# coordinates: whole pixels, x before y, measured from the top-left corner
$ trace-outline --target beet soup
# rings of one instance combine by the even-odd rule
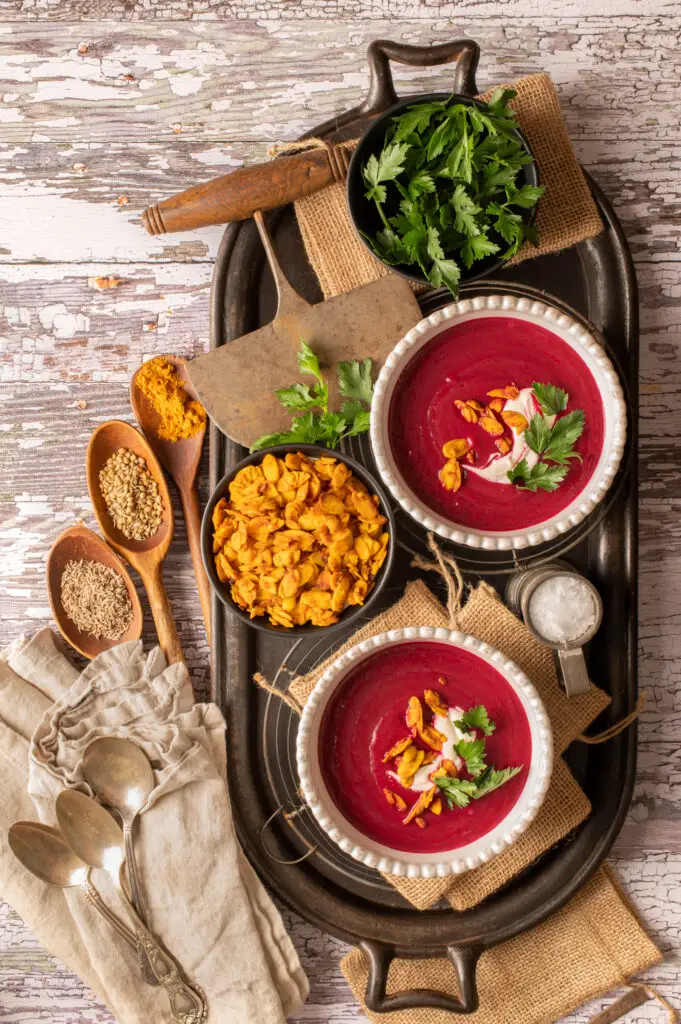
[[[378,650],[356,666],[340,684],[325,708],[320,725],[318,753],[322,777],[330,796],[345,818],[365,836],[394,850],[409,853],[436,853],[458,849],[489,833],[505,818],[522,794],[529,772],[532,750],[530,725],[520,700],[506,679],[491,665],[468,650],[437,641],[407,641]],[[486,757],[498,769],[523,766],[521,771],[502,786],[462,808],[449,809],[444,799],[441,814],[425,813],[425,827],[401,823],[406,813],[386,802],[384,787],[400,795],[410,808],[420,794],[397,783],[390,764],[382,763],[385,753],[407,733],[404,714],[411,696],[423,697],[425,689],[437,691],[449,708],[484,705],[497,728],[486,740]]]
[[[485,316],[453,325],[425,344],[406,366],[396,384],[389,410],[389,443],[399,472],[410,489],[432,510],[454,524],[482,531],[510,532],[535,526],[556,516],[577,498],[592,476],[602,452],[605,425],[603,404],[598,386],[586,364],[569,345],[543,326],[507,316]],[[500,458],[494,439],[478,425],[467,423],[454,402],[473,399],[486,405],[489,391],[514,383],[520,389],[529,389],[536,381],[561,388],[569,394],[568,413],[581,408],[585,415],[584,431],[574,447],[584,461],[572,460],[566,477],[554,492],[524,490],[510,483],[481,478],[462,460],[463,481],[458,491],[445,490],[438,475],[445,461],[441,447],[453,438],[467,438],[475,454],[475,467],[484,467],[492,457]]]

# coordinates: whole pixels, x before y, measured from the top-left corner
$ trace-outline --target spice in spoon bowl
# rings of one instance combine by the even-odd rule
[[[66,641],[86,658],[90,659],[122,642],[140,638],[142,630],[142,609],[133,583],[123,563],[102,539],[84,526],[74,526],[60,535],[55,542],[48,556],[46,569],[48,594],[53,615],[60,632]]]
[[[107,541],[140,575],[147,591],[162,650],[170,664],[184,659],[167,594],[163,585],[161,567],[172,539],[174,520],[168,489],[161,466],[145,437],[132,425],[120,420],[112,420],[101,424],[93,433],[88,444],[86,469],[88,488],[99,526]],[[123,449],[135,455],[132,486],[136,512],[131,522],[119,520],[119,509],[114,508],[112,495],[106,482],[106,469],[112,457]],[[161,522],[156,526],[158,507],[155,503],[155,492],[147,493],[144,502],[135,489],[135,482],[143,472],[150,474],[161,499]],[[115,480],[111,485],[121,501],[123,497]],[[140,530],[135,522],[147,527]]]
[[[130,391],[131,403],[137,422],[144,432],[155,455],[176,484],[181,498],[187,533],[207,635],[210,640],[210,586],[203,566],[200,539],[200,510],[196,479],[201,458],[206,426],[206,415],[189,380],[185,361],[181,356],[166,354],[144,362],[132,378]]]
[[[199,401],[187,389],[186,373],[183,361],[178,365],[167,356],[159,356],[144,363],[137,372],[134,378],[134,384],[158,418],[154,432],[164,441],[173,442],[190,438],[205,429],[206,419],[205,410]]]

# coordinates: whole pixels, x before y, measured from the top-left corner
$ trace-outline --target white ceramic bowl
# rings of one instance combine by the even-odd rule
[[[430,878],[462,873],[490,860],[512,844],[528,827],[540,808],[549,785],[552,769],[553,746],[551,726],[539,695],[526,675],[499,651],[467,634],[441,628],[411,627],[379,634],[353,647],[339,657],[324,673],[317,683],[303,711],[297,737],[297,762],[303,796],[321,827],[339,847],[355,859],[381,872],[414,878]],[[491,665],[501,674],[517,696],[527,716],[531,733],[532,755],[528,776],[520,797],[503,820],[488,833],[465,846],[449,851],[416,855],[392,849],[368,838],[350,823],[331,799],[322,777],[318,754],[319,732],[325,708],[336,689],[354,668],[378,649],[405,643],[424,640],[450,644],[467,650]]]
[[[627,419],[626,404],[616,371],[601,345],[582,325],[552,306],[519,296],[494,294],[462,300],[442,308],[421,321],[400,340],[386,360],[375,387],[370,428],[371,441],[380,477],[404,510],[425,528],[459,544],[490,550],[507,550],[537,545],[553,539],[583,521],[604,497],[618,470],[626,441]],[[513,531],[482,531],[460,526],[432,510],[414,492],[402,476],[393,457],[389,435],[389,409],[395,387],[402,373],[415,354],[433,338],[452,325],[491,316],[501,316],[537,324],[552,332],[575,351],[593,375],[601,395],[604,413],[604,441],[599,461],[585,487],[573,501],[556,515],[542,523]]]

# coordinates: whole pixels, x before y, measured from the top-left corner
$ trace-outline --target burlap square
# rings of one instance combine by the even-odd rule
[[[553,1024],[580,1005],[623,984],[633,975],[661,961],[662,955],[643,930],[629,902],[618,886],[609,868],[605,865],[570,903],[537,927],[485,952],[479,962],[477,972],[481,1008],[465,1019],[473,1024]],[[455,972],[449,961],[444,959],[416,960],[398,959],[390,967],[387,993],[414,988],[432,988],[458,996]],[[443,1010],[425,1009],[377,1014],[368,1011],[363,1003],[368,973],[363,955],[357,948],[343,959],[341,967],[355,995],[370,1020],[380,1024],[450,1024],[457,1017]],[[617,1012],[610,1020],[618,1019],[621,1014]],[[620,1009],[631,1009],[633,1003]]]
[[[546,186],[546,191],[539,204],[536,223],[540,240],[537,249],[528,243],[510,263],[517,263],[537,256],[559,251],[601,232],[603,225],[585,178],[573,150],[561,112],[555,87],[549,75],[542,73],[525,77],[512,84],[518,95],[510,104],[534,154],[542,184]],[[334,184],[324,190],[295,202],[296,214],[309,260],[318,277],[324,296],[328,298],[361,286],[389,273],[388,269],[373,256],[358,238],[348,213],[344,184]],[[485,100],[491,91],[480,96]]]
[[[322,673],[343,651],[371,636],[394,629],[410,626],[450,627],[469,633],[499,649],[525,671],[542,697],[553,726],[556,754],[560,754],[608,705],[610,697],[594,685],[584,697],[567,699],[559,685],[551,652],[533,638],[522,622],[505,607],[493,589],[484,582],[479,584],[453,622],[449,621],[446,611],[424,583],[418,580],[409,583],[401,599],[358,631],[337,651],[307,675],[293,680],[289,689],[300,704],[304,704]],[[547,797],[541,811],[531,826],[510,849],[487,864],[456,878],[417,880],[388,875],[386,879],[417,909],[426,909],[445,896],[458,911],[476,905],[528,866],[576,827],[590,812],[589,802],[562,759],[558,756]]]

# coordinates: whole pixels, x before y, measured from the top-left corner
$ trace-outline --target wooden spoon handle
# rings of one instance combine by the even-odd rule
[[[185,661],[167,593],[162,580],[161,565],[160,563],[152,569],[142,574],[143,582],[146,588],[161,648],[169,664]]]
[[[211,640],[211,587],[204,566],[202,557],[200,535],[201,517],[198,494],[195,487],[182,488],[180,492],[189,545],[192,558],[206,632],[209,645]]]
[[[345,171],[344,161],[331,156],[325,147],[287,156],[283,156],[268,163],[245,167],[175,195],[144,211],[141,219],[149,234],[156,235],[246,219],[256,210],[267,210],[279,207],[320,190],[341,178]]]

